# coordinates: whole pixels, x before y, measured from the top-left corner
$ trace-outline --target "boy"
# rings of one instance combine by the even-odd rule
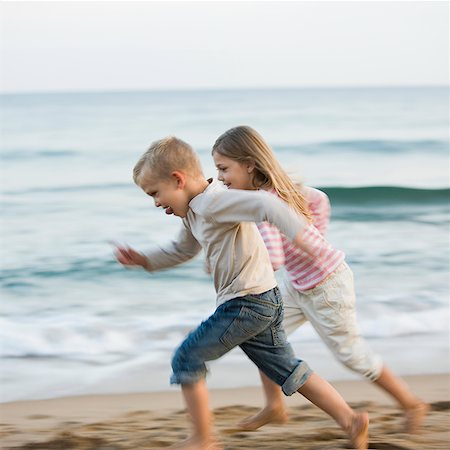
[[[334,388],[312,371],[305,362],[296,358],[282,327],[282,303],[267,251],[254,222],[266,221],[275,225],[299,247],[308,252],[310,247],[302,232],[306,222],[274,196],[261,192],[228,190],[218,183],[205,179],[197,156],[189,145],[176,137],[168,137],[153,143],[136,164],[134,171],[134,182],[153,198],[157,207],[164,207],[166,214],[173,214],[182,218],[183,226],[177,239],[168,245],[143,254],[130,248],[118,247],[116,253],[117,261],[126,266],[141,266],[149,271],[171,267],[191,259],[203,248],[212,273],[217,294],[217,310],[188,335],[176,351],[172,361],[171,383],[181,385],[188,411],[193,420],[193,436],[172,448],[188,450],[215,450],[221,448],[213,433],[205,380],[206,372],[205,362],[219,358],[238,345],[267,376],[281,386],[286,396],[299,392],[334,418],[348,434],[354,448],[367,448],[368,418],[366,413],[357,413],[350,408]]]

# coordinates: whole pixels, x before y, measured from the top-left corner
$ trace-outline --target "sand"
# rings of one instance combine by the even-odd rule
[[[135,394],[69,397],[56,399],[5,403],[0,405],[1,417],[0,431],[2,449],[61,449],[110,450],[133,449],[152,449],[171,445],[187,436],[190,424],[184,408],[180,391],[176,388],[167,392]],[[328,450],[349,448],[345,435],[328,416],[299,395],[295,395],[287,399],[290,416],[289,422],[284,425],[269,425],[255,432],[235,431],[234,425],[245,417],[255,413],[262,404],[261,389],[252,387],[235,389],[211,390],[210,401],[214,414],[217,431],[225,449]],[[353,407],[368,411],[370,416],[370,449],[400,450],[413,449],[421,450],[450,449],[450,391],[449,374],[414,376],[404,378],[413,391],[430,403],[432,408],[420,435],[410,435],[403,432],[403,414],[391,399],[372,385],[363,381],[347,381],[332,383]]]

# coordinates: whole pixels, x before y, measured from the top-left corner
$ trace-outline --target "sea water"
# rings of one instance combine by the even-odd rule
[[[170,355],[189,330],[215,310],[215,299],[212,280],[204,271],[202,256],[175,268],[157,273],[123,269],[114,259],[110,240],[122,242],[142,250],[168,241],[176,235],[181,219],[165,215],[132,181],[132,167],[153,140],[176,134],[198,150],[207,177],[217,176],[210,153],[215,139],[228,128],[242,124],[251,125],[264,136],[289,174],[328,193],[333,207],[328,239],[344,252],[355,276],[359,325],[370,345],[400,374],[449,372],[449,228],[450,210],[448,89],[440,88],[302,89],[35,94],[1,95],[1,313],[0,317],[1,401],[90,393],[131,392],[169,389]],[[297,354],[329,380],[356,377],[336,362],[310,325],[304,325],[290,337]],[[257,371],[238,348],[211,366],[210,386],[217,387],[257,385]]]

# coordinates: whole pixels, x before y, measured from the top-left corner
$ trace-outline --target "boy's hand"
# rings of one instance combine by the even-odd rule
[[[118,262],[125,266],[141,266],[146,268],[147,262],[147,258],[142,254],[129,247],[116,246],[114,253],[116,258]]]

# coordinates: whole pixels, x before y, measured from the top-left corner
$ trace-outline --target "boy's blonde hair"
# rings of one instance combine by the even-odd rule
[[[169,136],[152,143],[148,149],[141,157],[136,164],[133,170],[133,178],[135,183],[140,185],[143,176],[147,171],[151,171],[152,178],[161,179],[169,178],[173,172],[179,170],[194,178],[203,176],[201,165],[197,155],[190,145],[178,138],[173,136]]]
[[[248,126],[238,126],[230,129],[217,138],[213,146],[212,155],[216,152],[228,158],[242,163],[247,162],[251,162],[255,164],[255,176],[253,182],[255,188],[274,189],[280,198],[300,213],[307,217],[309,221],[312,221],[311,213],[309,209],[307,200],[301,193],[298,185],[296,185],[281,166],[277,160],[272,150],[260,135],[255,130]]]

